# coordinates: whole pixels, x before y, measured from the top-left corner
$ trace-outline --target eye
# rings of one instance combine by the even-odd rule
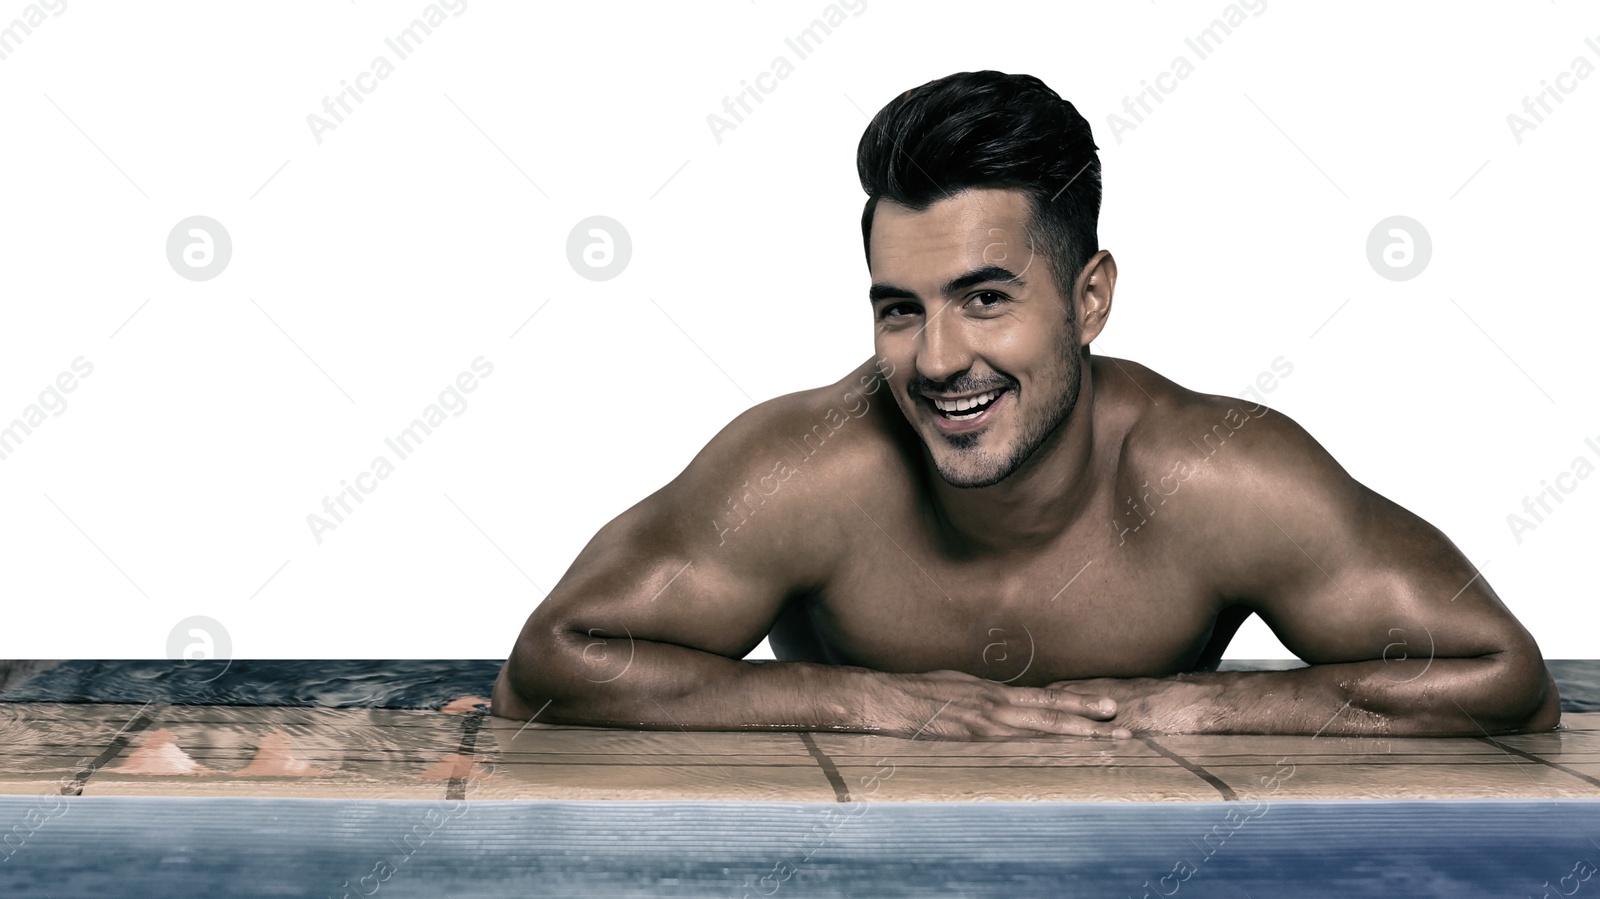
[[[984,297],[992,298],[995,302],[985,303],[979,303],[977,308],[982,309],[994,309],[1010,299],[1003,294],[990,290],[974,293],[968,302]]]
[[[915,305],[903,302],[887,304],[879,311],[879,320],[888,320],[913,315],[919,310]]]

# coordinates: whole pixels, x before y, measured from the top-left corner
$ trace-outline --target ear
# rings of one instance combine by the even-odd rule
[[[1080,272],[1074,287],[1074,306],[1080,347],[1086,346],[1101,333],[1110,314],[1117,275],[1117,265],[1109,251],[1101,250],[1095,254]]]

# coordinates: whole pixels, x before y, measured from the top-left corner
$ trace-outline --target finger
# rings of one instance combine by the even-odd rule
[[[1107,720],[1115,716],[1118,706],[1111,697],[1095,694],[1087,694],[1065,689],[1015,687],[1008,696],[1008,701],[1015,705],[1030,706],[1043,706],[1076,715],[1103,720]]]
[[[1087,736],[1111,738],[1125,738],[1131,735],[1127,729],[1116,724],[1095,720],[1044,706],[1010,706],[997,709],[993,714],[993,718],[1000,723],[1034,732],[1073,736]]]

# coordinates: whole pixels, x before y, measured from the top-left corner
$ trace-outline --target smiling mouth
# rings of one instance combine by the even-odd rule
[[[1007,388],[999,388],[969,398],[953,399],[944,399],[924,396],[937,415],[951,421],[964,421],[974,419],[981,415],[1005,393]]]

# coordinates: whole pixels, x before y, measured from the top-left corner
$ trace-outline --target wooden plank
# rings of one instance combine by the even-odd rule
[[[1600,713],[1567,713],[1562,731],[1481,740],[1460,738],[1376,738],[1170,735],[1157,740],[1170,759],[1142,741],[1063,740],[932,741],[854,734],[810,733],[810,750],[796,733],[674,732],[553,726],[482,717],[467,746],[467,717],[421,710],[15,703],[0,705],[0,793],[49,794],[77,776],[89,795],[318,797],[368,800],[446,796],[453,787],[463,796],[521,799],[888,801],[1210,801],[1219,791],[1194,771],[1205,772],[1242,797],[1261,793],[1257,785],[1283,762],[1296,766],[1283,795],[1307,798],[1533,798],[1593,796],[1600,785]]]

